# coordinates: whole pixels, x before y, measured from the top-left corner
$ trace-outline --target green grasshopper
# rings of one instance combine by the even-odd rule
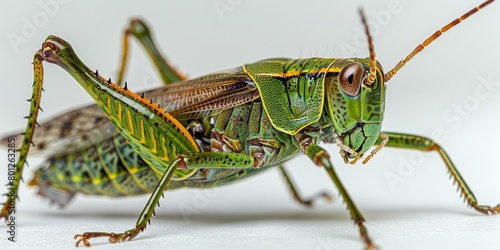
[[[302,199],[281,164],[303,152],[315,164],[324,168],[342,196],[367,248],[376,247],[364,224],[365,220],[336,173],[326,151],[317,144],[321,142],[338,144],[343,161],[352,164],[361,159],[366,163],[384,146],[438,152],[469,205],[481,213],[494,214],[500,212],[500,205],[493,207],[480,205],[444,150],[430,139],[415,135],[380,131],[384,110],[386,83],[409,61],[425,47],[446,31],[493,1],[489,0],[471,10],[432,35],[392,69],[385,73],[377,61],[365,17],[361,14],[369,44],[370,56],[366,58],[315,58],[303,59],[273,58],[189,80],[165,61],[153,42],[148,28],[140,20],[133,21],[124,38],[124,54],[118,83],[122,82],[128,51],[129,35],[136,37],[149,52],[166,86],[138,95],[130,91],[126,83],[121,87],[83,64],[67,41],[50,35],[34,56],[34,82],[27,128],[23,137],[11,137],[4,139],[4,145],[12,138],[23,142],[15,171],[15,180],[0,215],[8,220],[11,209],[15,204],[20,180],[30,146],[36,141],[38,151],[52,150],[58,152],[49,156],[48,165],[37,170],[29,185],[38,187],[40,194],[63,207],[78,193],[116,197],[146,194],[152,194],[134,228],[121,233],[91,232],[75,235],[76,242],[90,247],[89,238],[108,237],[110,242],[131,240],[145,229],[164,191],[185,187],[208,188],[222,185],[254,175],[274,166],[279,167],[288,183],[296,200],[305,205],[311,205],[314,199]],[[43,83],[43,61],[59,65],[72,75],[94,99],[96,104],[72,111],[43,124],[35,133]],[[325,193],[318,197],[330,198]]]

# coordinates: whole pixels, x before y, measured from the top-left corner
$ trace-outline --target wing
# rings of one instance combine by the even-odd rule
[[[97,105],[91,105],[80,108],[78,108],[55,117],[46,122],[41,123],[41,126],[36,129],[33,138],[33,143],[36,145],[30,149],[30,153],[37,154],[41,153],[48,154],[54,154],[74,151],[101,141],[111,136],[115,129],[109,120]],[[22,141],[24,136],[18,133],[3,137],[0,143],[5,146],[8,138],[13,138],[17,141]]]
[[[195,79],[168,85],[144,92],[144,96],[159,104],[165,110],[179,120],[197,119],[217,114],[223,110],[251,101],[259,97],[259,92],[252,80],[239,68],[220,72]],[[30,153],[37,154],[42,154],[58,155],[76,151],[101,142],[113,136],[118,133],[112,124],[102,111],[99,106],[93,104],[81,108],[75,109],[42,123],[40,127],[36,129],[33,141],[36,146],[31,148]],[[2,145],[7,145],[7,138],[14,138],[19,141],[23,140],[23,135],[15,134],[1,139]]]
[[[216,73],[195,79],[164,86],[164,87],[146,92],[144,97],[149,97],[156,103],[160,103],[161,107],[179,120],[197,119],[214,115],[222,111],[259,98],[259,93],[255,84],[240,67],[231,70]]]

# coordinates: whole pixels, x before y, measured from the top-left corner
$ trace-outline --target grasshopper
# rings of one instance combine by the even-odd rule
[[[489,0],[469,11],[432,35],[392,69],[384,73],[382,67],[377,61],[365,17],[361,14],[368,41],[370,54],[369,58],[315,58],[303,59],[273,58],[189,80],[165,61],[153,42],[148,28],[139,20],[133,21],[124,38],[124,55],[117,84],[83,64],[67,41],[55,36],[49,36],[35,55],[33,61],[35,76],[26,132],[16,140],[23,142],[16,168],[16,181],[0,216],[7,219],[15,202],[24,164],[31,144],[37,144],[36,150],[43,151],[50,149],[58,153],[50,154],[46,166],[38,170],[29,185],[38,187],[39,194],[64,207],[78,193],[116,197],[145,194],[152,194],[134,228],[121,233],[89,232],[75,235],[76,243],[90,246],[89,238],[108,237],[110,242],[131,240],[145,229],[164,191],[185,187],[208,188],[230,183],[254,175],[272,167],[279,167],[288,183],[296,200],[308,206],[315,200],[301,198],[281,164],[301,153],[307,155],[314,164],[324,167],[345,202],[367,248],[375,248],[375,244],[369,235],[364,218],[333,168],[327,152],[317,144],[321,142],[338,144],[343,161],[353,164],[361,158],[364,164],[385,146],[438,152],[469,205],[481,213],[494,214],[500,212],[500,208],[480,205],[444,150],[430,139],[415,135],[380,131],[384,110],[386,85],[401,68],[425,47],[446,31],[493,1]],[[43,124],[35,133],[43,83],[43,61],[58,65],[70,73],[94,99],[96,104],[72,111]],[[143,44],[155,63],[166,86],[139,95],[129,91],[126,83],[121,87],[128,51],[128,40],[130,35],[135,37]],[[325,193],[318,197],[330,198]],[[68,120],[74,125],[68,127]]]

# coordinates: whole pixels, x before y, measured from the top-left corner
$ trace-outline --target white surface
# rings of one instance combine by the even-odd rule
[[[275,2],[242,0],[221,19],[214,7],[214,1],[177,1],[163,4],[126,1],[70,1],[59,8],[16,52],[8,38],[11,33],[21,34],[25,18],[30,20],[44,10],[34,1],[12,1],[0,8],[0,44],[2,48],[0,112],[3,118],[0,127],[1,133],[25,127],[21,117],[27,115],[32,78],[31,60],[33,55],[48,34],[55,34],[69,41],[83,61],[91,68],[97,68],[102,75],[114,78],[119,60],[121,33],[131,16],[142,16],[148,21],[168,58],[184,72],[196,76],[269,57],[350,56],[367,56],[366,47],[356,54],[345,54],[341,49],[342,44],[355,45],[356,30],[361,28],[357,8],[364,5],[370,21],[375,19],[369,12],[387,9],[387,1],[311,1],[310,6],[301,1]],[[445,131],[446,139],[441,141],[482,204],[496,205],[500,200],[500,160],[497,156],[500,94],[496,86],[487,98],[477,99],[475,93],[480,77],[499,80],[500,28],[499,3],[493,4],[443,36],[405,67],[389,84],[384,130],[407,132],[433,137],[436,128]],[[203,201],[201,191],[185,190],[168,193],[150,227],[134,241],[115,245],[103,244],[105,240],[93,240],[95,248],[104,248],[235,249],[362,249],[358,234],[338,199],[331,204],[319,203],[316,209],[305,210],[295,205],[277,170],[272,171],[244,182],[219,189],[216,196]],[[500,242],[500,217],[481,216],[465,207],[448,179],[444,166],[435,154],[417,154],[402,150],[384,149],[366,165],[345,166],[339,158],[336,147],[330,145],[329,150],[341,177],[366,218],[370,234],[383,249],[447,249],[496,248]],[[146,201],[147,196],[114,200],[91,197],[79,197],[64,210],[50,208],[46,202],[36,197],[32,189],[22,186],[18,214],[18,243],[7,243],[5,232],[0,235],[1,249],[68,249],[74,245],[73,235],[85,231],[121,231],[131,228]],[[387,71],[435,30],[481,2],[477,1],[400,1],[402,12],[391,16],[391,20],[374,37],[377,56]],[[83,90],[60,68],[47,64],[42,119],[90,101]],[[312,166],[304,157],[299,157],[287,165],[304,196],[326,189],[335,192],[334,188],[322,170]],[[134,44],[127,81],[136,90],[152,87],[157,78],[142,50]],[[476,97],[479,107],[470,109],[459,125],[442,118],[446,113]],[[396,174],[405,161],[413,162],[413,170],[403,176],[404,182],[390,186],[386,180],[388,173]],[[200,213],[186,221],[181,210],[190,206]],[[0,151],[0,162],[6,167],[6,151]],[[6,171],[0,171],[0,183],[6,180]],[[26,181],[35,167],[26,170]]]

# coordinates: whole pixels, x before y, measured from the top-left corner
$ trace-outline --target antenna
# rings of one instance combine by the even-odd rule
[[[494,1],[495,0],[489,0],[484,2],[480,5],[472,9],[458,18],[452,21],[435,32],[430,36],[422,43],[418,45],[415,49],[402,60],[393,68],[384,75],[384,81],[387,82],[408,62],[416,55],[420,52],[427,46],[430,44],[444,33],[466,19]],[[370,41],[370,37],[368,36],[368,37]],[[371,57],[371,51],[370,54]]]
[[[369,76],[364,80],[364,84],[369,86],[372,85],[375,80],[376,76],[376,58],[373,43],[366,20],[363,9],[360,8],[359,11],[360,17],[361,15],[362,22],[364,26],[366,35],[367,36],[370,55],[370,67]]]

